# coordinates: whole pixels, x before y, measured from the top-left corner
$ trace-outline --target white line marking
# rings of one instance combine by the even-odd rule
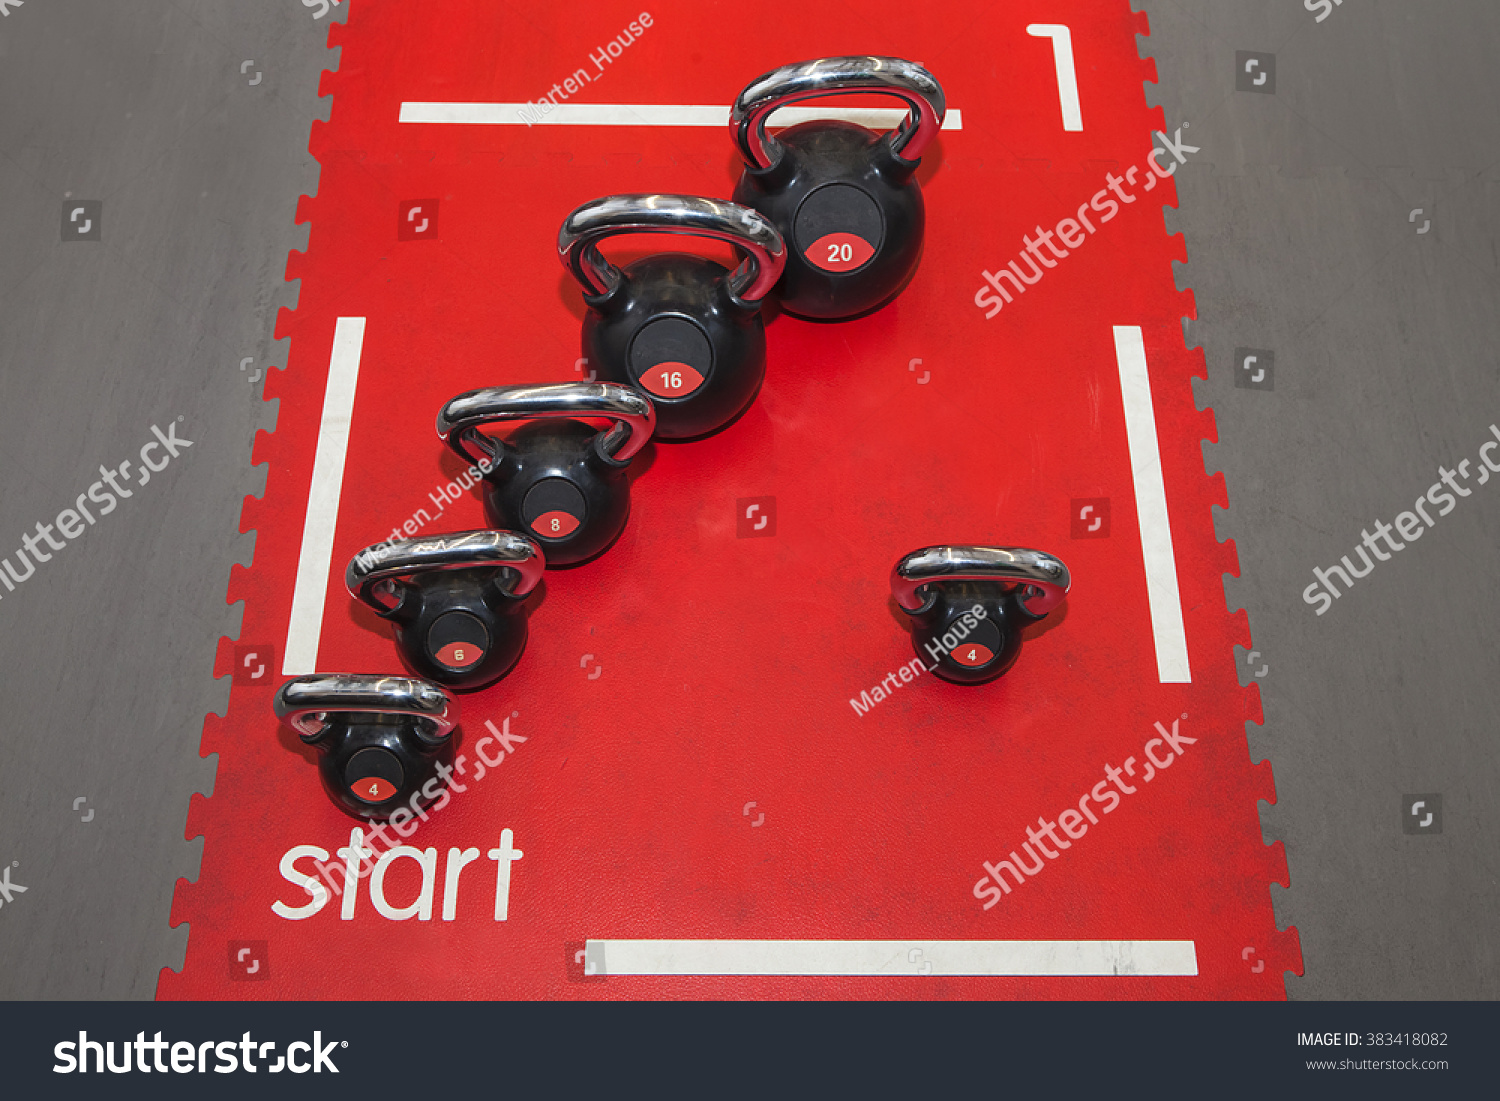
[[[545,114],[530,121],[537,125],[671,126],[729,127],[730,107],[717,105],[601,104],[561,104],[551,107]],[[461,102],[402,102],[398,119],[401,123],[454,124],[529,125],[519,113],[531,104],[519,103]],[[877,108],[840,109],[788,107],[775,111],[772,116],[776,126],[787,126],[816,119],[840,119],[876,129],[890,129],[898,126],[908,113],[903,109]],[[962,130],[961,110],[954,108],[947,110],[942,130]]]
[[[341,317],[337,319],[284,654],[282,674],[292,676],[316,672],[326,594],[366,321],[364,317]]]
[[[1083,131],[1083,125],[1070,28],[1061,24],[1030,24],[1026,29],[1030,36],[1052,38],[1064,131]]]
[[[1148,597],[1160,683],[1187,683],[1191,680],[1177,576],[1142,331],[1139,326],[1114,326],[1113,331],[1121,385],[1147,585]]]
[[[1194,976],[1198,974],[1194,941],[933,941],[809,940],[590,940],[586,942],[585,973],[601,975],[708,975],[907,976],[938,975],[1008,976]]]

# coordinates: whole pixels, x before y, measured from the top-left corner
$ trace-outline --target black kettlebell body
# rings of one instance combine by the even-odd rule
[[[764,379],[766,358],[765,330],[759,306],[736,299],[729,289],[727,269],[712,260],[681,253],[663,253],[642,258],[620,269],[622,278],[605,294],[584,296],[589,308],[582,329],[582,353],[602,378],[638,388],[648,394],[657,411],[656,435],[665,439],[687,439],[707,434],[725,425],[750,404]]]
[[[319,772],[328,795],[346,812],[362,819],[383,820],[403,805],[411,809],[431,801],[420,792],[424,785],[437,774],[437,764],[452,762],[452,738],[444,737],[435,741],[424,734],[412,716],[363,713],[332,713],[322,734],[309,742],[319,750]]]
[[[393,622],[398,647],[405,663],[416,675],[456,689],[472,689],[486,686],[504,676],[515,665],[525,647],[529,631],[524,596],[512,596],[501,587],[499,570],[485,568],[421,574],[401,584],[398,604],[378,613]]]
[[[484,475],[484,500],[492,524],[528,533],[542,545],[549,566],[579,563],[607,549],[621,533],[629,515],[628,460],[621,462],[608,456],[601,445],[604,433],[579,421],[563,420],[524,424],[505,442],[500,460]]]
[[[925,226],[924,204],[915,175],[924,151],[940,131],[947,107],[942,89],[931,73],[916,63],[893,57],[847,56],[811,60],[780,67],[759,76],[741,91],[731,110],[731,132],[746,166],[736,187],[733,202],[759,212],[777,228],[786,244],[787,260],[778,290],[781,306],[790,313],[813,319],[847,319],[881,307],[902,291],[918,266]],[[771,136],[766,132],[770,117],[781,107],[828,96],[867,92],[896,97],[908,107],[900,127],[882,136],[854,123],[835,119],[806,121]]]
[[[455,452],[483,469],[483,496],[491,523],[534,538],[548,566],[579,563],[605,550],[621,534],[629,513],[628,463],[650,440],[656,424],[656,410],[644,393],[617,382],[557,383],[485,388],[460,394],[446,403],[437,418],[437,433]],[[515,420],[529,421],[504,441],[479,431],[486,425]],[[615,422],[604,430],[592,428],[581,417],[603,418]]]
[[[1024,627],[1046,617],[1061,604],[1071,588],[1071,576],[1065,564],[1053,556],[1030,548],[969,544],[942,544],[911,551],[896,562],[890,577],[895,603],[912,619],[912,643],[926,667],[945,680],[968,685],[984,683],[1005,673],[1018,660]]]
[[[928,668],[944,679],[961,684],[979,684],[993,679],[1008,671],[1020,655],[1023,627],[1044,617],[1031,615],[1020,602],[1017,589],[997,582],[963,581],[931,586],[924,606],[911,615],[913,647]]]
[[[458,711],[456,701],[443,687],[423,680],[392,675],[360,673],[325,673],[300,676],[281,685],[272,700],[275,715],[295,732],[303,744],[317,747],[321,780],[330,797],[344,811],[361,819],[385,819],[406,806],[410,814],[442,795],[433,782],[446,781]]]
[[[752,402],[765,374],[765,335],[760,306],[781,275],[785,258],[784,242],[772,223],[750,209],[723,200],[687,195],[644,193],[606,196],[583,204],[566,216],[558,235],[558,257],[582,288],[589,309],[582,330],[582,352],[600,378],[644,392],[655,409],[657,435],[674,441],[705,435],[726,425]],[[711,260],[681,253],[664,253],[646,256],[620,270],[599,252],[600,243],[616,235],[641,233],[704,237],[731,244],[743,261],[733,273]]]
[[[777,134],[782,155],[767,168],[746,167],[733,194],[733,201],[758,211],[779,228],[787,244],[788,256],[778,293],[782,308],[799,316],[817,319],[843,319],[874,310],[898,295],[915,273],[921,255],[926,213],[915,173],[920,161],[907,161],[891,151],[891,135],[880,135],[854,123],[825,120],[801,123]]]
[[[540,581],[546,562],[538,542],[509,530],[476,530],[379,543],[357,553],[346,566],[345,581],[351,594],[394,625],[397,647],[409,668],[425,679],[450,688],[473,689],[493,683],[512,668],[524,648],[529,626],[523,609],[526,597]]]

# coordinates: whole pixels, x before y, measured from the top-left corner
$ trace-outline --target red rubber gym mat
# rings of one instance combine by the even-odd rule
[[[213,796],[193,798],[186,835],[206,837],[199,881],[179,883],[171,920],[191,924],[184,970],[162,972],[160,998],[1284,998],[1282,971],[1302,969],[1295,930],[1277,931],[1267,884],[1288,877],[1281,845],[1263,844],[1256,800],[1275,801],[1269,763],[1251,765],[1243,723],[1259,719],[1258,692],[1238,686],[1233,645],[1250,643],[1243,616],[1226,612],[1220,575],[1236,571],[1234,547],[1215,541],[1210,506],[1226,504],[1221,479],[1206,477],[1199,442],[1215,435],[1189,384],[1204,362],[1181,338],[1193,297],[1174,288],[1171,262],[1186,255],[1162,224],[1175,187],[1148,168],[1155,130],[1190,140],[1143,97],[1155,68],[1136,51],[1147,22],[1122,0],[900,5],[715,4],[543,6],[468,0],[351,0],[347,25],[330,28],[332,115],[311,136],[322,182],[298,207],[311,241],[287,266],[302,292],[276,333],[291,340],[288,366],[267,380],[279,420],[254,451],[270,468],[264,499],[246,501],[242,528],[257,530],[254,566],[234,569],[228,597],[246,602],[241,639],[222,641],[219,671],[237,671],[226,716],[207,718],[202,752],[219,754]],[[904,295],[879,313],[839,325],[773,320],[766,382],[753,409],[716,437],[692,444],[653,443],[633,465],[632,516],[620,542],[592,564],[548,573],[521,664],[498,686],[460,698],[468,782],[401,843],[415,848],[341,898],[299,886],[320,851],[339,869],[354,824],[323,795],[312,754],[274,719],[316,463],[337,467],[335,389],[354,385],[329,572],[302,570],[326,603],[293,646],[316,644],[318,671],[402,672],[388,629],[343,590],[343,564],[409,520],[427,534],[485,526],[477,488],[444,499],[463,465],[437,441],[432,422],[445,399],[478,386],[577,379],[581,295],[554,255],[558,224],[581,201],[623,191],[730,194],[739,170],[727,126],[619,125],[500,122],[401,122],[403,103],[727,105],[751,77],[787,61],[860,52],[917,59],[942,80],[951,117],[921,167],[928,219],[924,263]],[[949,541],[1029,546],[1060,556],[1072,570],[1072,595],[1027,641],[1015,669],[989,686],[958,687],[924,674],[865,709],[850,704],[915,657],[887,575],[903,552]],[[1025,257],[1023,237],[1093,209],[1084,239],[987,319],[983,274]],[[1013,852],[1036,870],[992,899],[978,883]],[[1067,26],[1082,129],[1068,123],[1057,24]],[[1147,595],[1150,554],[1179,588],[1175,601]],[[1134,184],[1106,222],[1108,178]]]

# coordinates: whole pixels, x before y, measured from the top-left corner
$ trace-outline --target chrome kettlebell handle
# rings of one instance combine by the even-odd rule
[[[498,457],[495,445],[478,432],[481,425],[502,421],[527,419],[605,417],[617,422],[605,435],[599,446],[612,461],[624,464],[646,445],[655,429],[656,411],[650,400],[631,387],[609,382],[580,383],[574,382],[485,388],[462,393],[445,404],[436,420],[437,436],[468,462],[490,464]],[[481,454],[468,450],[476,446]]]
[[[751,168],[767,169],[781,156],[782,146],[764,131],[771,112],[790,103],[845,92],[869,91],[894,95],[906,101],[910,113],[891,139],[891,151],[906,161],[916,161],[940,129],[946,112],[944,93],[934,76],[919,64],[898,58],[874,56],[847,56],[806,61],[777,68],[756,78],[741,92],[731,111],[731,130],[744,159]]]
[[[941,545],[916,550],[904,556],[896,563],[891,575],[891,587],[898,604],[910,613],[920,611],[926,602],[920,590],[931,582],[969,580],[1010,582],[1025,589],[1019,600],[1029,615],[1039,617],[1047,615],[1059,605],[1070,589],[1071,581],[1068,569],[1059,559],[1038,550],[971,545]]]
[[[327,730],[328,715],[342,712],[409,716],[415,718],[418,737],[430,744],[441,744],[458,722],[457,702],[442,687],[423,680],[401,676],[337,673],[300,676],[283,684],[274,696],[273,707],[276,717],[296,731],[304,742],[313,742]]]
[[[781,235],[770,221],[751,209],[723,200],[676,194],[626,194],[600,198],[584,204],[569,214],[560,229],[557,249],[562,262],[589,295],[606,294],[617,286],[622,273],[598,252],[598,242],[611,235],[627,233],[668,233],[698,236],[729,242],[749,255],[729,279],[729,291],[739,301],[750,306],[758,304],[779,280],[785,263],[785,248]]]
[[[346,568],[345,581],[350,593],[378,612],[389,612],[393,606],[379,600],[380,586],[420,573],[490,567],[509,567],[519,575],[513,587],[501,590],[511,597],[521,597],[531,592],[544,574],[545,560],[541,547],[531,539],[514,531],[475,530],[375,544],[355,554]]]

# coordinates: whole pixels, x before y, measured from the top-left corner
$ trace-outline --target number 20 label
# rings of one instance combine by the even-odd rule
[[[804,251],[804,255],[809,262],[822,270],[839,273],[852,271],[864,265],[874,254],[874,247],[858,235],[846,232],[836,232],[822,236]]]

